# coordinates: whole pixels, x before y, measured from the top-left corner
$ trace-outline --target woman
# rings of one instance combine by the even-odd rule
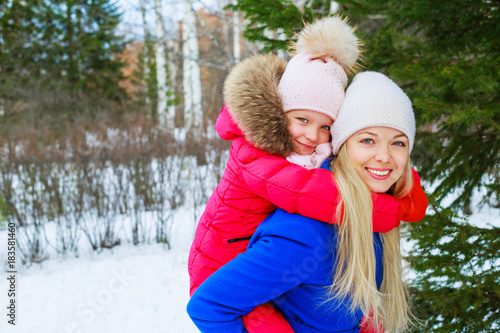
[[[348,89],[337,119],[332,126],[332,148],[337,157],[331,164],[340,191],[341,201],[336,215],[342,218],[340,226],[320,223],[312,219],[278,210],[260,225],[253,236],[247,250],[217,271],[198,288],[188,305],[188,313],[202,332],[246,332],[241,317],[258,305],[270,301],[289,323],[295,332],[359,332],[363,316],[370,317],[373,328],[382,326],[387,330],[405,329],[411,320],[405,287],[402,280],[399,227],[386,234],[373,233],[371,225],[372,215],[371,193],[388,193],[398,198],[407,194],[413,184],[409,156],[413,146],[415,131],[415,121],[410,100],[396,84],[380,73],[365,72],[357,75]]]

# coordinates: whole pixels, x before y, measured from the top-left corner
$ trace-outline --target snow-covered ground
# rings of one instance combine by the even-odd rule
[[[0,271],[0,299],[1,309],[0,332],[53,333],[85,333],[146,332],[150,333],[163,332],[198,332],[184,310],[189,299],[188,288],[187,257],[194,233],[192,209],[179,210],[175,217],[172,232],[172,247],[169,251],[164,245],[156,244],[135,246],[130,244],[123,244],[99,253],[94,252],[87,246],[80,247],[79,257],[69,256],[65,258],[55,255],[40,264],[34,264],[30,267],[18,267],[16,291],[16,326],[8,325],[8,274],[3,267]],[[468,221],[485,228],[492,225],[500,226],[500,210],[486,206],[480,209],[476,209]],[[0,262],[5,263],[7,250],[7,231],[0,231]],[[51,233],[49,225],[46,230]]]
[[[189,333],[198,332],[186,313],[185,308],[189,298],[189,279],[187,271],[187,259],[194,232],[193,227],[193,215],[191,211],[183,210],[176,215],[172,231],[172,247],[169,251],[164,245],[156,244],[135,246],[130,244],[124,244],[99,253],[82,249],[78,258],[73,256],[65,258],[55,257],[30,267],[19,267],[17,277],[16,326],[8,324],[8,274],[4,270],[0,271],[0,303],[1,313],[0,332],[51,333],[64,333],[169,332]],[[0,258],[4,263],[7,250],[7,231],[0,231]]]

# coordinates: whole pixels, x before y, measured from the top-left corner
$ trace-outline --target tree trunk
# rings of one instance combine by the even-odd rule
[[[171,128],[173,127],[173,118],[167,112],[167,95],[166,97],[167,88],[166,53],[165,46],[165,33],[161,11],[161,0],[155,0],[156,26],[156,43],[155,47],[156,53],[157,83],[157,113],[158,119],[161,125],[165,125]]]
[[[177,64],[176,59],[177,61],[179,49],[178,40],[173,36],[177,36],[176,31],[175,22],[172,18],[170,21],[170,30],[169,37],[167,42],[168,50],[168,56],[169,78],[169,84],[172,93],[171,95],[171,99],[175,99],[176,90]],[[172,121],[175,127],[173,119],[175,119],[176,104],[172,102],[168,107],[168,114],[172,117]]]
[[[222,29],[223,38],[224,42],[224,46],[227,50],[227,53],[230,54],[230,48],[231,50],[230,43],[230,37],[229,26],[230,22],[227,13],[230,11],[223,11],[221,17],[223,22]],[[224,0],[219,0],[219,2],[222,9],[226,4],[226,1]],[[230,60],[232,59],[227,59]]]
[[[147,42],[149,38],[150,33],[147,27],[146,18],[146,9],[145,0],[140,0],[140,5],[143,23],[144,40],[143,55],[143,73],[144,77],[143,82],[143,87],[145,95],[145,101],[146,105],[150,105],[149,90],[150,75],[149,66],[150,59],[149,52]]]
[[[331,1],[330,4],[330,14],[333,14],[337,12],[339,8],[339,4],[335,1]]]
[[[234,12],[233,10],[233,18],[232,22],[233,26],[233,53],[234,63],[238,63],[241,59],[240,38],[240,27],[239,12]],[[237,4],[237,0],[233,0],[233,4]]]
[[[198,61],[199,55],[196,22],[195,15],[192,8],[192,0],[183,0],[183,24],[182,28],[183,42],[183,78],[184,100],[184,123],[186,131],[190,131],[193,127],[193,133],[197,138],[200,133],[203,122],[202,99],[201,84],[200,69]]]

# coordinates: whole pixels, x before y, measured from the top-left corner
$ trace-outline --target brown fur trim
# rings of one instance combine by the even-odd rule
[[[278,90],[278,85],[287,63],[276,56],[268,55],[257,55],[248,58],[238,64],[232,69],[224,83],[224,100],[232,117],[245,134],[245,138],[256,147],[272,154],[287,156],[292,152],[292,138],[288,128],[288,121],[283,109],[282,102]]]

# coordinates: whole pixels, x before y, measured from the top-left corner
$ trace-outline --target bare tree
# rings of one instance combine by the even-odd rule
[[[235,11],[233,13],[233,21],[232,19],[233,27],[233,54],[234,62],[237,63],[241,60],[240,37],[241,32],[240,28],[240,24],[239,13]],[[237,5],[237,0],[233,0],[233,4]]]
[[[145,0],[140,0],[140,6],[142,17],[143,23],[144,41],[143,54],[143,58],[144,62],[143,67],[144,80],[143,80],[145,96],[145,103],[149,106],[150,102],[148,87],[149,78],[150,74],[149,67],[150,58],[149,51],[146,41],[147,41],[150,34],[149,30],[147,26],[146,13],[146,5]]]
[[[162,11],[161,0],[155,0],[156,26],[156,43],[155,47],[156,51],[157,84],[157,94],[158,98],[157,107],[158,119],[162,125],[173,126],[173,121],[174,117],[167,113],[167,77],[166,60],[165,37],[165,31],[161,13]]]
[[[197,136],[201,130],[203,122],[202,97],[201,84],[201,77],[199,63],[199,53],[195,14],[192,7],[192,0],[183,0],[183,20],[182,33],[183,47],[182,51],[183,57],[183,82],[184,104],[184,124],[187,131],[194,127],[193,135]]]
[[[222,25],[222,33],[225,47],[226,46],[228,50],[229,53],[230,38],[229,32],[229,20],[226,18],[224,17],[223,19],[223,15],[221,12],[219,15],[219,19],[222,19],[223,24]],[[219,3],[222,9],[227,3],[227,0],[219,0]]]
[[[169,37],[167,40],[168,61],[169,77],[169,88],[171,92],[171,100],[175,99],[176,87],[177,68],[177,64],[179,49],[179,45],[178,41],[173,37],[177,35],[175,20],[170,19],[169,24]],[[175,110],[176,106],[173,102],[168,105],[168,114],[172,121],[172,129],[174,125],[173,119],[175,119]]]

